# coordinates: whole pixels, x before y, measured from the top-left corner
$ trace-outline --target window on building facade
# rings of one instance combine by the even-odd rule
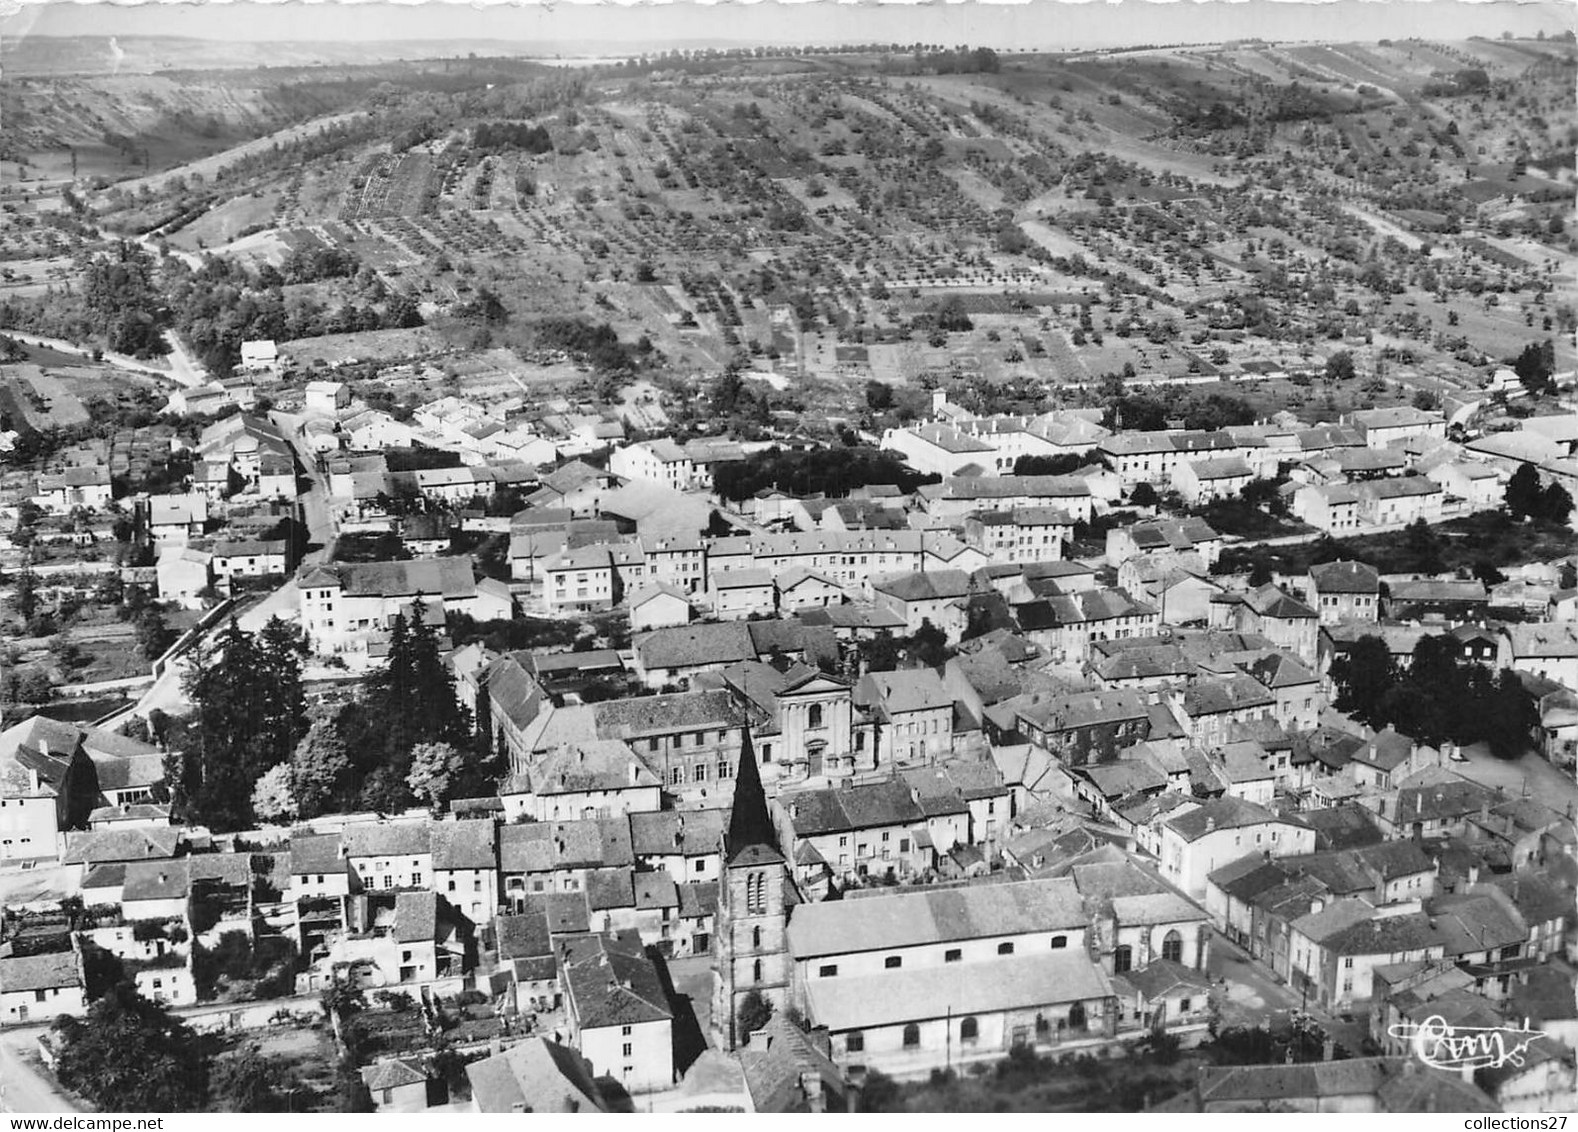
[[[1052,949],[1066,949],[1068,942],[1066,935],[1059,935],[1051,937],[1050,945]]]
[[[1162,958],[1174,962],[1182,962],[1182,936],[1175,930],[1171,930],[1165,935],[1162,946]]]
[[[960,1043],[973,1043],[979,1039],[979,1026],[978,1021],[973,1015],[963,1019],[960,1024]]]
[[[1114,973],[1121,974],[1132,969],[1132,948],[1127,945],[1121,945],[1114,950]]]
[[[892,955],[894,956],[887,956],[884,961],[884,965],[885,969],[898,969],[902,967],[902,956]]]
[[[917,1024],[912,1023],[905,1026],[902,1037],[903,1048],[912,1049],[920,1046],[920,1030]]]

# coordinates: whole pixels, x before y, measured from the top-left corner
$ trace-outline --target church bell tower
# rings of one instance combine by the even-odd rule
[[[787,943],[788,881],[786,861],[779,847],[748,728],[739,758],[730,818],[721,843],[722,865],[715,925],[712,1025],[717,1047],[730,1051],[744,1044],[748,1035],[740,1031],[738,1016],[741,1004],[753,989],[781,1012],[788,1002],[791,969]]]

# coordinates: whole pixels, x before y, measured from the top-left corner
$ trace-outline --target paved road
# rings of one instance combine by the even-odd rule
[[[304,519],[308,529],[310,550],[304,557],[303,563],[313,563],[325,560],[330,555],[337,532],[337,526],[329,500],[329,491],[326,478],[319,469],[317,458],[307,441],[303,431],[307,419],[302,416],[277,411],[270,414],[272,422],[280,428],[295,451],[299,462],[306,472],[310,488],[302,498]]]
[[[46,1030],[44,1026],[10,1028],[0,1032],[0,1111],[8,1113],[73,1113],[85,1110],[58,1092],[53,1083],[36,1072],[30,1056],[36,1052],[36,1039]]]
[[[1254,1026],[1300,1007],[1300,995],[1285,984],[1278,981],[1267,968],[1251,959],[1244,950],[1218,933],[1211,940],[1206,972],[1214,978],[1227,980],[1227,986],[1217,991],[1222,996],[1224,1024]]]
[[[1469,761],[1447,763],[1449,768],[1469,779],[1491,787],[1499,786],[1512,796],[1528,795],[1557,810],[1565,811],[1569,803],[1578,802],[1578,783],[1572,775],[1557,768],[1532,750],[1517,760],[1502,760],[1491,755],[1486,744],[1474,744],[1461,750]]]
[[[105,363],[138,374],[186,385],[195,384],[184,380],[170,369],[114,352],[105,352],[102,356]],[[0,330],[5,336],[26,344],[63,353],[76,355],[92,361],[92,349],[61,340],[17,331]],[[168,335],[169,339],[173,341],[173,335]]]
[[[186,388],[197,388],[207,383],[210,378],[199,362],[190,355],[174,330],[166,330],[163,336],[165,341],[170,348],[169,359],[171,367],[168,377]]]

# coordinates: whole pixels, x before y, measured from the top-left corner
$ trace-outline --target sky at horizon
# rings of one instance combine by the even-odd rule
[[[704,3],[676,0],[654,3],[505,3],[480,6],[462,2],[264,3],[241,0],[195,4],[117,4],[60,0],[22,5],[0,19],[0,36],[177,36],[235,42],[304,41],[493,40],[514,45],[538,43],[610,44],[621,49],[724,42],[771,45],[858,42],[919,42],[1036,49],[1218,42],[1235,38],[1357,40],[1418,36],[1439,41],[1481,36],[1556,34],[1572,29],[1572,4],[1559,0],[1336,0],[1316,4],[1299,0],[1050,0],[856,3],[848,0],[757,0],[753,2]]]

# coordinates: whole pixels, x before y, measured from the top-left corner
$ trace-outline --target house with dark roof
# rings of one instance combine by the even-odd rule
[[[1127,690],[1105,690],[1097,692],[1026,692],[986,709],[985,729],[994,744],[1025,742],[1052,755],[1064,767],[1075,767],[1116,758],[1119,751],[1148,739],[1155,723],[1147,698]],[[1157,705],[1165,715],[1167,708]]]
[[[1113,977],[1112,982],[1117,999],[1119,1033],[1153,1032],[1158,1029],[1179,1037],[1188,1046],[1204,1039],[1209,1029],[1211,1013],[1211,978],[1206,973],[1169,960],[1157,960],[1145,966]]]
[[[1200,568],[1208,568],[1217,560],[1223,545],[1222,536],[1201,519],[1194,517],[1179,519],[1160,519],[1137,523],[1107,531],[1105,557],[1108,565],[1117,569],[1135,557],[1158,557],[1183,561],[1196,560]]]
[[[1172,485],[1192,507],[1216,500],[1236,497],[1256,477],[1256,473],[1245,460],[1237,456],[1230,457],[1179,461],[1172,471]]]
[[[656,630],[633,638],[636,676],[650,689],[689,682],[700,674],[719,670],[733,664],[778,656],[816,666],[823,659],[837,660],[837,641],[828,630],[810,627],[795,619],[769,621],[733,621],[710,624],[699,624]]]
[[[425,615],[441,626],[448,612],[466,613],[480,621],[508,618],[514,613],[507,587],[477,582],[473,560],[468,556],[441,558],[305,566],[296,576],[301,621],[312,647],[321,652],[336,652],[369,646],[385,639],[397,615],[411,619],[419,603]]]
[[[406,890],[387,895],[369,894],[360,931],[332,941],[327,959],[319,969],[345,964],[372,966],[389,983],[425,983],[464,974],[475,948],[455,911],[444,898],[429,890]]]
[[[906,876],[932,866],[932,850],[921,844],[927,816],[904,780],[895,778],[874,783],[797,791],[781,795],[778,802],[793,851],[808,843],[820,855],[835,878]]]
[[[86,1012],[85,981],[79,947],[74,943],[66,950],[27,955],[7,955],[0,958],[0,1023],[10,1025],[47,1022],[58,1017],[78,1017]]]
[[[631,845],[635,864],[641,869],[664,870],[681,885],[716,881],[720,874],[719,841],[728,817],[728,809],[714,808],[694,810],[671,810],[652,812],[633,812],[629,814]]]
[[[1317,838],[1316,850],[1356,848],[1381,843],[1385,837],[1371,818],[1371,812],[1358,803],[1347,803],[1336,807],[1301,810],[1299,816],[1301,822],[1315,830]]]
[[[500,970],[508,975],[511,1005],[524,1014],[544,1013],[557,1009],[563,1002],[555,950],[557,936],[581,934],[590,928],[584,894],[576,892],[524,896],[515,902],[516,911],[499,915],[494,921]]]
[[[492,919],[499,905],[497,876],[496,826],[492,821],[464,821],[451,819],[430,824],[430,835],[434,890],[445,896],[449,904],[475,927],[483,926]]]
[[[518,911],[530,895],[578,893],[585,889],[587,871],[603,868],[631,867],[634,863],[628,818],[615,818],[500,825],[499,830],[499,865],[504,903]],[[583,899],[581,915],[584,926],[586,913]]]
[[[1322,625],[1351,621],[1375,622],[1380,615],[1380,574],[1375,568],[1365,563],[1352,561],[1336,561],[1309,566],[1309,602],[1316,608]]]
[[[1089,660],[1092,648],[1097,642],[1154,634],[1160,626],[1159,611],[1153,606],[1137,600],[1122,588],[1101,588],[1041,597],[1012,605],[1013,615],[1023,636],[1057,662],[1078,666]]]
[[[597,739],[564,744],[536,761],[529,772],[509,775],[499,783],[499,793],[507,820],[525,819],[546,822],[615,817],[629,813],[656,810],[661,807],[662,784],[645,761],[626,740]]]
[[[911,573],[873,579],[870,586],[874,599],[904,619],[906,634],[913,635],[927,622],[947,635],[950,642],[956,642],[964,629],[964,607],[971,590],[971,578],[963,571],[946,569]]]
[[[661,976],[634,931],[563,940],[558,956],[569,1043],[587,1059],[595,1075],[613,1077],[631,1094],[666,1090],[675,1083],[673,1015]]]
[[[1305,603],[1274,584],[1268,583],[1241,595],[1226,595],[1212,603],[1210,622],[1212,628],[1224,628],[1262,635],[1276,647],[1288,650],[1308,666],[1317,663],[1319,615]]]
[[[522,755],[512,751],[511,773],[527,773],[545,757],[562,746],[598,740],[624,740],[663,783],[666,792],[693,804],[724,805],[730,795],[740,746],[749,724],[749,714],[731,693],[721,688],[613,700],[544,709],[521,739]]]
[[[1455,1074],[1434,1072],[1412,1057],[1366,1058],[1284,1065],[1244,1066],[1201,1068],[1195,1088],[1155,1110],[1209,1113],[1379,1113],[1500,1112],[1499,1108],[1483,1091]]]
[[[1424,784],[1399,787],[1391,798],[1376,798],[1374,814],[1375,822],[1389,838],[1435,839],[1445,837],[1462,837],[1466,835],[1469,819],[1501,799],[1491,788],[1451,775]]]
[[[1231,724],[1273,719],[1277,703],[1276,697],[1254,677],[1241,672],[1214,679],[1200,679],[1170,693],[1169,697],[1194,746],[1211,749],[1219,748],[1228,743]]]
[[[1453,625],[1482,620],[1489,608],[1490,597],[1483,583],[1474,579],[1439,579],[1426,578],[1412,581],[1405,580],[1390,582],[1383,606],[1386,618],[1403,622],[1444,622]]]
[[[343,832],[345,855],[352,869],[356,872],[363,890],[377,892],[405,889],[430,889],[433,875],[433,857],[430,829],[433,824],[424,818],[349,822]]]
[[[427,1072],[415,1058],[388,1057],[361,1068],[360,1073],[376,1111],[380,1113],[412,1113],[425,1111],[429,1106],[429,1082]]]
[[[1441,750],[1420,743],[1411,736],[1400,733],[1391,724],[1373,736],[1364,746],[1353,752],[1348,772],[1361,787],[1371,786],[1384,791],[1427,768],[1444,766],[1445,759]]]
[[[1311,1000],[1335,1011],[1371,1001],[1374,972],[1377,967],[1417,960],[1436,960],[1445,957],[1447,943],[1434,918],[1422,911],[1385,915],[1361,899],[1345,898],[1318,908],[1291,924],[1293,943],[1292,986],[1309,992]]]
[[[556,1114],[610,1112],[589,1061],[576,1050],[545,1037],[531,1037],[498,1053],[466,1065],[466,1074],[471,1087],[473,1111],[481,1113],[527,1113]]]

